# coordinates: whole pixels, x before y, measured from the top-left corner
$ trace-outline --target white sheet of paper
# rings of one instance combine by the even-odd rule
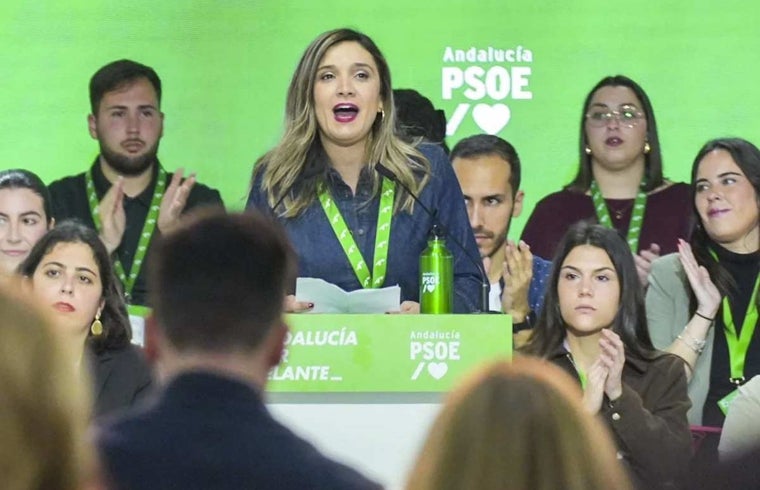
[[[376,289],[361,289],[348,292],[333,284],[318,278],[308,278],[298,277],[296,285],[296,300],[314,303],[314,308],[309,312],[314,313],[385,313],[389,311],[398,311],[400,303],[400,289],[399,285]]]

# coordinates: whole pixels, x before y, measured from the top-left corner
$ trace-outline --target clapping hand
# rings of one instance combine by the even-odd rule
[[[660,248],[658,244],[652,243],[649,248],[645,250],[641,250],[638,254],[634,255],[634,258],[639,279],[641,285],[645,288],[648,286],[648,278],[651,268],[651,263],[660,256]]]
[[[683,240],[679,239],[678,248],[680,261],[685,272],[698,303],[697,308],[697,312],[706,317],[713,318],[719,307],[721,300],[721,294],[711,279],[708,272],[705,267],[698,264],[689,244]]]
[[[609,329],[606,328],[601,331],[601,336],[599,340],[600,350],[599,360],[602,364],[607,373],[606,379],[604,385],[604,392],[610,401],[617,400],[622,394],[622,372],[625,361],[625,355],[623,342],[617,334]]]
[[[599,357],[591,366],[586,376],[586,383],[584,389],[583,404],[589,413],[595,414],[600,411],[605,391],[605,386],[607,378],[607,370]]]
[[[124,196],[124,191],[123,189],[124,181],[123,177],[118,177],[115,183],[113,183],[98,205],[97,211],[100,219],[101,227],[100,237],[108,250],[109,254],[114,252],[120,245],[126,226],[126,214],[123,206]]]
[[[529,246],[521,240],[517,245],[511,240],[505,244],[505,258],[502,275],[504,282],[504,289],[502,295],[502,311],[511,314],[515,323],[523,322],[530,311],[530,306],[528,300],[528,295],[533,273],[533,257]]]
[[[178,223],[179,218],[185,207],[189,195],[192,188],[196,182],[196,177],[194,173],[182,182],[184,171],[181,167],[173,174],[172,179],[169,185],[166,189],[160,205],[157,227],[161,233],[166,233],[172,229]]]

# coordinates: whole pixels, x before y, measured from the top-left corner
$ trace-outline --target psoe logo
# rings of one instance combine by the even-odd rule
[[[523,100],[532,99],[533,95],[529,88],[533,57],[532,51],[519,45],[515,48],[501,49],[488,46],[484,48],[472,47],[468,49],[457,49],[447,45],[444,50],[441,77],[442,99],[459,102],[449,117],[447,128],[447,136],[453,136],[466,117],[470,114],[477,126],[485,133],[495,135],[504,129],[511,120],[511,111],[508,104],[509,100]]]
[[[460,360],[460,342],[457,335],[457,340],[430,338],[430,340],[412,340],[410,343],[410,359],[417,362],[416,368],[412,374],[411,380],[418,380],[425,370],[434,380],[439,380],[447,374],[449,367],[448,363],[452,361],[456,361]]]
[[[422,280],[423,292],[428,293],[434,292],[440,282],[440,278],[438,273],[434,272],[426,272],[422,274]]]

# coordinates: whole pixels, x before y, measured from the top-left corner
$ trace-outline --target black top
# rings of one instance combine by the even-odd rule
[[[74,176],[65,177],[50,184],[49,188],[52,200],[53,214],[57,222],[67,219],[76,218],[89,227],[95,228],[86,191],[85,172]],[[124,196],[124,207],[126,215],[126,227],[120,246],[115,250],[128,276],[156,186],[158,165],[154,165],[151,182],[143,192],[134,198]],[[196,182],[189,195],[183,213],[200,206],[209,205],[224,206],[219,191]],[[130,304],[147,305],[146,267],[143,267],[137,277],[130,300]],[[94,187],[100,201],[111,186],[102,172],[98,157],[92,166]],[[159,232],[157,227],[146,254],[146,262],[150,256],[153,240]],[[170,172],[167,176],[167,188],[171,181],[172,175]]]
[[[716,314],[714,327],[715,331],[709,389],[703,412],[703,423],[708,426],[723,426],[725,416],[716,403],[737,388],[729,381],[730,375],[730,363],[723,319],[723,308],[722,304]],[[716,245],[711,246],[718,256],[720,264],[733,278],[737,284],[736,290],[729,292],[728,296],[737,335],[741,334],[741,329],[760,267],[757,253],[745,254],[736,254]],[[745,378],[749,379],[755,375],[760,374],[760,334],[756,331],[751,339],[745,363]]]
[[[255,388],[233,378],[209,372],[196,371],[183,374],[171,381],[159,396],[124,415],[105,422],[98,434],[98,444],[104,468],[114,487],[123,490],[195,490],[271,489],[286,490],[375,490],[381,487],[349,468],[327,458],[272,417]]]
[[[133,345],[128,345],[124,348],[106,350],[98,354],[89,355],[90,374],[93,388],[94,416],[99,417],[131,406],[148,395],[152,384],[152,374],[140,348]]]

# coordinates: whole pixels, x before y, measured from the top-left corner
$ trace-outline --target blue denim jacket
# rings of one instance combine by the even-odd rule
[[[298,255],[299,276],[321,278],[348,291],[360,289],[360,284],[317,198],[298,217],[281,220]],[[394,215],[392,220],[385,286],[400,285],[402,301],[419,301],[419,256],[427,246],[427,240],[433,221],[419,205],[415,204],[413,214],[403,211]],[[430,210],[438,212],[439,221],[446,227],[448,234],[464,245],[471,257],[479,261],[479,254],[469,223],[460,187],[446,155],[437,145],[423,144],[418,148],[431,163],[431,178],[418,197]],[[327,180],[332,195],[366,262],[372,265],[378,212],[379,196],[370,197],[372,190],[367,168],[361,173],[355,196],[334,169],[328,169]],[[454,257],[454,313],[464,313],[478,311],[481,277],[475,264],[449,239],[446,244]],[[261,188],[261,173],[257,173],[246,208],[256,208],[271,215],[265,192]]]

